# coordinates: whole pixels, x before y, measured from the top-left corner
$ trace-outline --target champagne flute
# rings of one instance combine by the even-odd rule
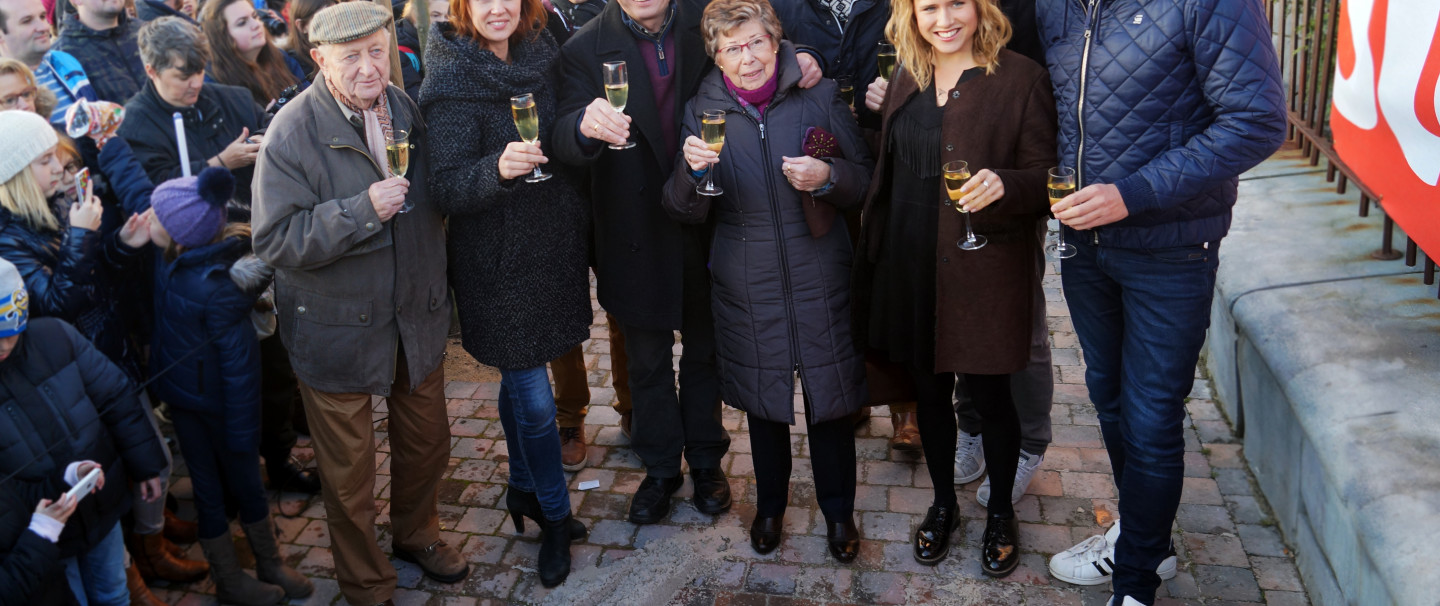
[[[1074,169],[1063,167],[1054,167],[1049,170],[1047,186],[1049,202],[1052,207],[1057,204],[1065,197],[1075,192],[1076,188],[1076,175]],[[1057,234],[1057,243],[1053,249],[1053,257],[1061,259],[1070,258],[1077,254],[1078,250],[1072,245],[1065,243],[1063,235],[1064,225],[1060,224]]]
[[[879,73],[887,82],[892,79],[897,60],[896,48],[890,43],[882,41],[878,43],[878,57]]]
[[[947,163],[943,166],[945,186],[949,204],[962,214],[964,218],[966,231],[966,238],[956,244],[963,250],[970,251],[979,249],[986,245],[987,241],[985,237],[974,234],[971,223],[970,215],[958,201],[962,198],[961,188],[972,178],[966,161],[953,161]]]
[[[615,111],[623,114],[628,101],[628,73],[625,61],[613,61],[603,63],[604,88],[607,100]],[[612,144],[608,147],[617,150],[633,148],[636,143],[627,140],[624,144]]]
[[[701,137],[711,151],[718,153],[722,150],[725,138],[725,112],[721,110],[705,110],[703,114],[701,128]],[[707,171],[704,182],[696,188],[698,194],[710,196],[716,196],[722,194],[724,190],[713,183],[715,165],[711,165]]]
[[[539,139],[538,112],[532,93],[527,93],[510,98],[513,119],[521,140],[532,145],[537,144]],[[536,164],[531,175],[523,180],[528,183],[537,183],[549,179],[552,175],[543,173],[538,163]]]
[[[854,111],[854,106],[855,92],[853,79],[849,76],[840,76],[834,79],[837,84],[840,98]]]
[[[386,155],[387,163],[391,177],[404,177],[408,171],[410,154],[414,146],[408,142],[408,132],[401,129],[394,129],[386,138]],[[397,212],[406,213],[414,208],[407,195],[405,202]]]

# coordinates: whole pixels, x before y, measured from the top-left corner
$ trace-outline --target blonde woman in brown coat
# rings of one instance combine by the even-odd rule
[[[900,64],[891,83],[879,78],[867,90],[866,105],[881,116],[880,154],[863,216],[856,297],[869,347],[908,372],[915,389],[924,452],[936,497],[914,538],[914,557],[922,564],[935,565],[946,557],[958,516],[952,469],[957,427],[950,396],[957,375],[963,375],[984,421],[984,449],[990,469],[993,494],[1010,495],[1020,448],[1020,428],[1010,390],[1009,374],[1022,370],[1028,361],[1033,293],[1041,287],[1033,268],[1041,252],[1034,234],[1035,221],[1047,210],[1046,171],[1055,164],[1055,111],[1046,70],[1031,60],[1002,48],[1010,36],[1010,24],[993,0],[895,0],[886,36],[895,43]],[[990,499],[982,549],[982,571],[989,576],[1006,576],[1018,565],[1018,529],[1010,499]],[[956,246],[966,238],[963,216],[950,203],[943,185],[943,166],[951,161],[966,161],[972,174],[956,204],[970,212],[975,233],[988,241],[982,248],[966,250]]]

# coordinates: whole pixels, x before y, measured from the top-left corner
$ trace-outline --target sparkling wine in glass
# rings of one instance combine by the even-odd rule
[[[966,161],[953,161],[946,163],[943,167],[945,188],[948,196],[948,203],[963,215],[966,229],[966,238],[956,244],[963,250],[976,250],[986,245],[987,241],[985,237],[974,234],[971,223],[970,215],[958,201],[963,197],[961,189],[972,177]]]
[[[1063,167],[1054,167],[1049,170],[1048,176],[1047,187],[1049,202],[1052,207],[1057,204],[1065,197],[1075,192],[1076,188],[1076,175],[1074,169]],[[1064,242],[1064,225],[1061,224],[1057,233],[1057,243],[1053,250],[1053,256],[1061,259],[1073,257],[1078,251],[1074,246]]]
[[[725,112],[721,110],[705,110],[703,114],[701,128],[701,137],[711,151],[718,153],[723,149],[725,138]],[[722,194],[724,190],[713,183],[715,165],[711,165],[705,176],[704,182],[696,188],[700,195],[715,196]]]
[[[848,76],[840,76],[835,79],[837,84],[840,98],[853,110],[854,106],[855,95],[854,82],[852,78]]]
[[[891,43],[881,41],[878,45],[878,60],[879,70],[881,77],[888,81],[892,79],[897,59],[896,49]]]
[[[628,101],[628,73],[625,61],[613,61],[603,63],[603,82],[607,101],[617,113],[623,113]],[[623,144],[618,145],[614,144],[608,145],[612,149],[628,149],[634,147],[635,143],[631,141],[627,141]]]
[[[521,94],[510,99],[513,119],[520,137],[523,142],[534,145],[538,143],[539,136],[538,112],[532,93]],[[524,179],[526,183],[535,183],[547,180],[552,176],[543,172],[538,164],[533,169],[532,174]]]
[[[386,159],[391,177],[404,177],[408,171],[410,154],[414,146],[408,140],[408,132],[401,129],[394,129],[387,138],[386,145]],[[405,213],[413,209],[413,205],[408,198],[398,212]]]

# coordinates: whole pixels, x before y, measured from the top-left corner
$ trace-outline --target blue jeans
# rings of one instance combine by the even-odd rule
[[[125,562],[125,546],[120,525],[118,522],[103,539],[88,551],[83,554],[63,560],[66,578],[72,593],[80,606],[129,606],[130,602]]]
[[[218,537],[229,532],[229,518],[226,511],[226,492],[238,508],[240,520],[244,525],[264,520],[270,513],[260,475],[258,450],[240,453],[226,450],[226,430],[223,419],[217,415],[173,408],[171,417],[180,448],[190,472],[198,519],[198,536],[203,539]]]
[[[509,485],[516,490],[536,493],[546,520],[560,520],[570,514],[571,508],[566,480],[561,461],[560,441],[556,424],[556,407],[545,365],[527,369],[501,370],[501,386],[498,403],[500,420],[506,436],[509,458]]]
[[[1193,386],[1195,369],[1208,327],[1218,261],[1219,243],[1158,249],[1121,249],[1095,246],[1075,237],[1078,255],[1063,261],[1062,279],[1073,322],[1085,356],[1088,393],[1096,408],[1118,491],[1122,531],[1117,545],[1113,584],[1117,604],[1125,595],[1150,605],[1161,582],[1155,570],[1171,550],[1171,528],[1179,505],[1184,469],[1184,401]]]

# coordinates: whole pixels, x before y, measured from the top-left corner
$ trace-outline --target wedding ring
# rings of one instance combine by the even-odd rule
[[[598,136],[600,129],[599,121],[592,122],[592,132]]]

